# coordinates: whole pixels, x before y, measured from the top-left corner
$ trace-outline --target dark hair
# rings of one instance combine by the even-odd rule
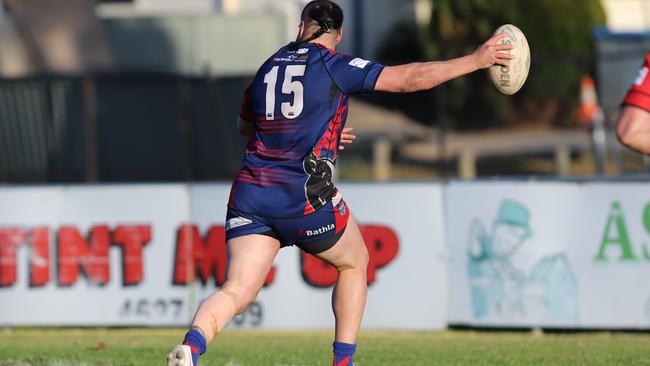
[[[306,25],[312,21],[316,21],[320,27],[312,36],[304,40],[292,43],[289,48],[294,50],[305,44],[314,40],[320,37],[326,33],[331,29],[340,30],[343,24],[344,17],[343,12],[340,6],[330,0],[314,0],[307,4],[303,10],[301,15],[301,19]]]

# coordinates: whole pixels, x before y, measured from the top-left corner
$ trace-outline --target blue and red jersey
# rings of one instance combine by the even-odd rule
[[[350,95],[374,91],[375,85],[384,65],[340,54],[315,43],[309,43],[293,51],[288,45],[282,48],[262,65],[253,81],[246,91],[240,114],[242,120],[254,123],[256,132],[248,141],[242,168],[234,179],[228,207],[244,212],[273,217],[298,217],[310,214],[324,206],[336,191],[332,181],[333,170],[336,162],[341,133],[346,121]]]

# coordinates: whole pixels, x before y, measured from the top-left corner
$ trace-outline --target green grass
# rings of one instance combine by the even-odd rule
[[[434,333],[364,331],[358,342],[359,348],[355,361],[362,366],[504,365],[572,365],[650,365],[650,334],[591,333],[584,334],[538,335],[527,333],[496,333],[461,331]],[[184,331],[180,329],[19,329],[0,331],[0,366],[50,365],[54,366],[77,365],[163,365],[166,351],[183,336]],[[330,351],[332,336],[329,332],[226,331],[211,345],[200,366],[220,365],[225,366],[302,366],[331,365]]]

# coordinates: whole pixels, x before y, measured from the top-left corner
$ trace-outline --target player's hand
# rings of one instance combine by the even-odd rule
[[[345,146],[342,144],[350,144],[356,140],[357,136],[351,133],[355,130],[351,127],[347,127],[342,130],[341,138],[339,148],[341,151],[345,150]]]
[[[497,44],[499,40],[505,37],[507,33],[500,33],[491,38],[482,45],[472,54],[479,69],[487,68],[495,64],[503,66],[509,66],[509,61],[515,57],[507,52],[501,52],[513,49],[512,44]]]

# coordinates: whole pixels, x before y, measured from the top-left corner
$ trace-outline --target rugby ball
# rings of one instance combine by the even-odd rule
[[[506,33],[506,36],[499,40],[499,44],[513,44],[512,50],[502,51],[512,54],[514,58],[508,67],[497,65],[491,66],[488,70],[488,74],[490,79],[498,91],[506,95],[510,95],[514,94],[522,88],[528,76],[530,67],[530,49],[526,38],[521,30],[517,27],[511,24],[505,24],[498,28],[494,34]]]

